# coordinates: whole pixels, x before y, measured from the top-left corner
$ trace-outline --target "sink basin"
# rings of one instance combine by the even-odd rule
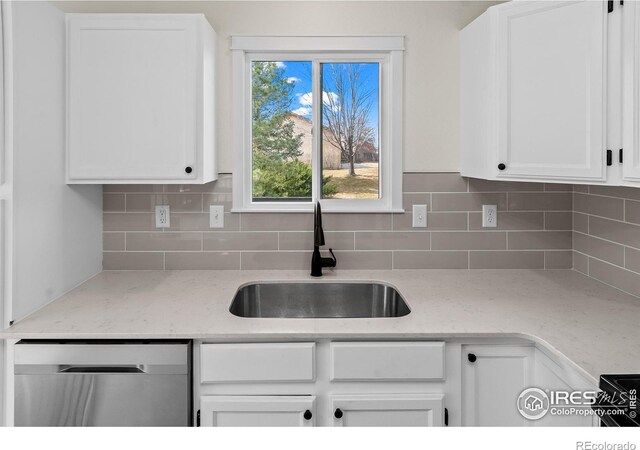
[[[410,309],[398,291],[392,287],[381,283],[257,283],[244,286],[239,289],[230,305],[230,311],[234,316],[256,318],[389,318],[406,316],[410,313]]]

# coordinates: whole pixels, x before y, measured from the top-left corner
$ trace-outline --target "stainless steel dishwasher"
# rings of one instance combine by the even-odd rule
[[[192,395],[191,372],[191,341],[40,341],[22,340],[15,345],[15,426],[189,426],[191,422],[191,399]]]

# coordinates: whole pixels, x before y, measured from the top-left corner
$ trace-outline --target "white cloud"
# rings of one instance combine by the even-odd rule
[[[291,84],[296,83],[302,81],[300,78],[296,77],[289,77],[286,79],[287,83]]]
[[[325,105],[329,105],[331,100],[334,104],[337,103],[338,99],[338,95],[336,93],[332,92],[323,92],[323,102]]]
[[[304,94],[296,94],[298,98],[300,105],[305,106],[309,106],[309,107],[313,105],[313,96],[312,91]],[[337,103],[338,97],[337,93],[331,92],[323,92],[323,105],[330,105],[332,100],[334,104]]]
[[[302,106],[298,108],[292,111],[290,111],[294,114],[296,114],[302,116],[306,116],[311,115],[312,111],[311,107],[309,106]]]
[[[282,69],[286,68],[286,65],[282,62],[278,62],[280,61],[276,62],[275,63],[277,68],[282,68]]]
[[[304,94],[299,93],[295,95],[298,97],[298,100],[301,106],[311,106],[313,102],[312,101],[312,94],[313,93],[309,92]]]

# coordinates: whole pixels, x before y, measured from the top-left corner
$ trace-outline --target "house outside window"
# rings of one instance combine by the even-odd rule
[[[314,202],[321,201],[325,212],[402,212],[402,101],[403,37],[271,37],[237,36],[232,38],[234,89],[234,187],[233,210],[247,212],[271,211],[312,211]]]

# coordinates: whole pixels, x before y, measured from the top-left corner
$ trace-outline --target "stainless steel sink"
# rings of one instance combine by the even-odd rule
[[[261,283],[251,284],[241,287],[236,294],[230,307],[230,311],[234,316],[257,318],[387,318],[406,316],[410,313],[410,309],[398,291],[392,287],[381,283],[311,283]]]

